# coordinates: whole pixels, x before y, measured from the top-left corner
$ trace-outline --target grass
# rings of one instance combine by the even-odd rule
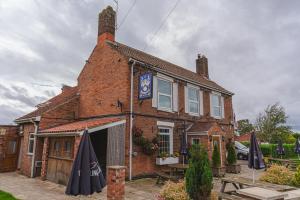
[[[0,190],[0,199],[3,200],[18,200],[10,194],[6,192],[4,192]]]

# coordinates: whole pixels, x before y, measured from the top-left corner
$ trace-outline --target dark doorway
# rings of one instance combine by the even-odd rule
[[[107,129],[106,129],[91,133],[90,138],[91,136],[91,141],[96,155],[100,166],[104,176],[106,179],[106,175],[107,149]]]

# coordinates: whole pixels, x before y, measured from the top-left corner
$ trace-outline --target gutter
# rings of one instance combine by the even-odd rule
[[[33,152],[31,160],[31,173],[30,177],[33,178],[34,176],[35,159],[36,147],[36,142],[37,138],[36,136],[38,133],[39,125],[39,121],[32,121],[32,122],[34,125],[35,126],[34,137]]]
[[[39,122],[41,120],[41,116],[37,116],[35,117],[27,118],[23,119],[15,120],[13,121],[18,124],[27,123]]]
[[[226,94],[231,96],[235,94],[233,93],[228,91],[224,91],[207,85],[202,83],[197,82],[182,76],[169,72],[168,72],[157,67],[152,65],[147,65],[143,62],[137,60],[133,58],[130,58],[129,61],[131,62],[135,62],[143,66],[154,70],[162,74],[173,77],[174,78],[185,81],[194,85],[196,85],[204,88],[213,90],[221,93]]]

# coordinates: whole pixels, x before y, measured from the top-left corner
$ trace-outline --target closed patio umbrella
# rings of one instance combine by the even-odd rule
[[[99,164],[95,153],[93,148],[89,134],[87,130],[85,130],[82,137],[78,150],[76,157],[73,163],[72,169],[69,180],[66,190],[66,194],[71,195],[89,195],[95,192],[101,192],[103,187],[105,187],[106,183],[104,178]]]
[[[250,144],[248,160],[248,167],[253,169],[253,184],[254,182],[254,177],[255,169],[261,169],[265,168],[265,164],[263,160],[263,156],[260,148],[256,138],[255,132],[253,132],[251,133]]]
[[[285,155],[285,149],[284,148],[281,140],[279,140],[276,150],[277,155],[280,155],[282,159],[282,155]]]
[[[300,150],[300,146],[299,139],[297,139],[295,144],[295,148],[294,152],[298,155],[298,160],[299,158]]]
[[[183,164],[185,164],[185,157],[188,153],[187,146],[186,136],[185,131],[182,131],[181,142],[180,150],[180,154],[183,155]]]

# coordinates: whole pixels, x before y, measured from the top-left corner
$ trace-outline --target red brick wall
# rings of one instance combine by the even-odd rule
[[[108,168],[107,187],[107,199],[110,200],[124,200],[125,198],[125,167],[121,166],[112,166]]]
[[[21,156],[22,160],[21,161],[21,165],[20,169],[21,173],[27,176],[30,176],[31,174],[31,162],[32,156],[30,155],[28,155],[28,147],[29,137],[30,133],[34,133],[35,128],[34,127],[33,123],[26,123],[28,124],[24,124],[23,133],[23,137],[22,141],[23,143],[23,147],[21,151]]]
[[[78,78],[78,83],[80,95],[80,117],[87,117],[101,115],[121,113],[121,108],[117,108],[117,101],[119,100],[125,105],[124,110],[128,110],[129,106],[130,88],[130,69],[128,65],[128,60],[112,49],[105,43],[101,43],[96,46],[93,52]]]

